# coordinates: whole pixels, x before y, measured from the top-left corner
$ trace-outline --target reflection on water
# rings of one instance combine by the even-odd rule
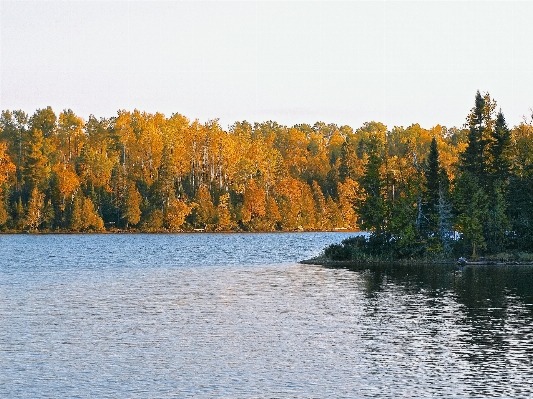
[[[322,234],[238,235],[122,236],[3,236],[0,240],[4,256],[0,263],[0,397],[18,398],[71,397],[188,398],[327,397],[532,397],[530,380],[533,370],[533,271],[526,267],[492,267],[456,269],[431,266],[378,267],[358,270],[330,269],[293,263],[295,259],[308,257],[329,242],[341,241],[342,236]]]
[[[454,267],[407,265],[403,266],[378,266],[371,269],[359,268],[352,271],[363,278],[365,293],[370,303],[380,304],[369,312],[381,322],[383,317],[390,323],[391,313],[387,306],[396,307],[392,314],[401,313],[404,321],[396,335],[406,334],[412,338],[411,349],[415,351],[419,348],[418,342],[422,336],[426,337],[424,346],[425,357],[434,357],[444,353],[453,366],[453,373],[460,376],[459,381],[466,383],[462,394],[469,396],[530,397],[533,391],[527,381],[533,370],[533,268],[529,266],[471,266],[458,271]],[[385,300],[393,295],[395,304]],[[443,380],[450,377],[446,372],[442,376]]]

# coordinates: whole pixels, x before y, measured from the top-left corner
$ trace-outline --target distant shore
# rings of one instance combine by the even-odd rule
[[[65,230],[10,230],[0,231],[0,235],[50,235],[73,234],[202,234],[206,233],[211,234],[230,234],[237,233],[241,234],[254,233],[258,234],[269,233],[277,233],[281,234],[288,233],[357,233],[360,231],[344,229],[320,230],[213,230],[199,229],[172,231],[163,229],[159,230],[125,229],[111,229],[109,230],[73,231]]]

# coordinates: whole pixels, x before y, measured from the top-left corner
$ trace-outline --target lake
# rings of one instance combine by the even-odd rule
[[[0,235],[0,398],[266,398],[529,397],[533,396],[533,269],[529,267],[467,267],[462,270],[440,266],[385,266],[348,270],[298,264],[299,260],[317,255],[328,243],[339,242],[350,233],[206,234],[163,235],[125,234],[111,235]]]

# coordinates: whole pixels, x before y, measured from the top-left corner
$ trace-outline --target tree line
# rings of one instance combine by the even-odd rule
[[[69,109],[57,114],[49,107],[37,110],[31,116],[20,110],[3,110],[0,117],[0,229],[7,231],[191,231],[270,231],[366,229],[385,242],[394,242],[407,256],[421,243],[435,251],[447,250],[453,230],[461,233],[461,243],[478,252],[508,248],[527,248],[531,243],[530,227],[533,217],[532,192],[532,123],[527,121],[509,130],[490,95],[477,93],[476,102],[464,127],[447,128],[439,125],[426,130],[417,124],[389,129],[380,122],[369,122],[356,129],[320,122],[289,127],[271,121],[260,123],[236,122],[225,131],[216,120],[201,123],[176,113],[167,118],[163,114],[121,110],[112,118],[89,117],[86,122]]]

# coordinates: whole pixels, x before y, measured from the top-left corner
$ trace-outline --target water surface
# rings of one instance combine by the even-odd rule
[[[533,272],[527,267],[489,267],[458,270],[432,266],[383,267],[357,270],[335,269],[296,264],[297,260],[314,256],[328,243],[341,241],[347,233],[293,233],[284,234],[84,235],[28,235],[0,236],[0,397],[15,398],[100,397],[157,398],[192,397],[197,398],[388,397],[532,397],[530,380],[533,373]]]

